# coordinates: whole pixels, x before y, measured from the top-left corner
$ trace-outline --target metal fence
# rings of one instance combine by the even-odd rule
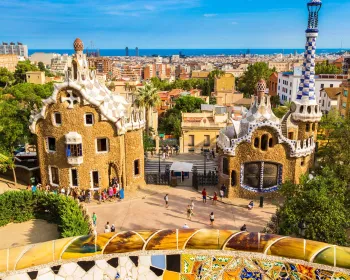
[[[218,175],[215,173],[217,172],[210,171],[207,173],[206,174],[202,173],[198,173],[198,171],[196,167],[194,167],[193,170],[192,182],[192,186],[198,190],[200,187],[209,186],[216,186],[218,183]]]
[[[165,172],[160,172],[162,173],[157,172],[153,173],[145,172],[145,178],[146,184],[163,185],[170,185],[170,166],[168,165],[166,165],[165,170]]]

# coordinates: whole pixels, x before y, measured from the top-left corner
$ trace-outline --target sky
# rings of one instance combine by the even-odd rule
[[[198,48],[202,49],[239,48],[303,48],[305,44],[305,33],[308,12],[306,6],[307,0],[292,0],[288,1],[266,0],[113,0],[87,0],[81,1],[71,0],[0,0],[0,42],[18,41],[28,45],[29,49],[71,49],[73,41],[77,37],[81,38],[86,46],[94,46],[101,49],[119,49],[127,47],[145,49],[180,48],[185,49]],[[318,43],[318,48],[350,48],[350,0],[323,0],[323,6],[320,12],[320,21],[319,25],[320,33]]]

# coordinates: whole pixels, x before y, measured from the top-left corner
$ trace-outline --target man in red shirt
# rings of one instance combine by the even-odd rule
[[[202,191],[203,203],[207,203],[206,202],[207,193],[205,187]]]

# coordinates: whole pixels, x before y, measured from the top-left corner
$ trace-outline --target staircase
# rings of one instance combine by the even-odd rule
[[[283,136],[286,136],[284,137],[288,138],[288,132],[287,123],[288,119],[291,114],[291,111],[288,111],[283,117],[281,123],[281,129]]]

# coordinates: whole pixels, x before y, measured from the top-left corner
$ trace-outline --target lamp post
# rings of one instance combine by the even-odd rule
[[[204,149],[204,146],[203,148],[204,162],[204,176],[206,176],[206,161],[207,153]]]

